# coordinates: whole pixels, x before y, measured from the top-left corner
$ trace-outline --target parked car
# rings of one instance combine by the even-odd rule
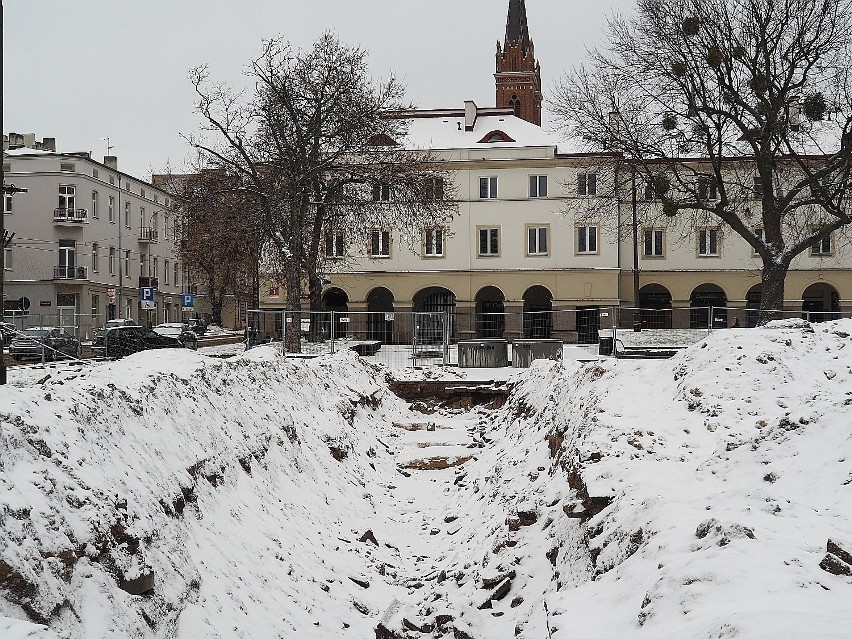
[[[152,349],[171,348],[194,348],[187,342],[182,342],[177,338],[161,334],[147,327],[127,325],[104,329],[97,332],[93,341],[92,350],[94,356],[105,356],[113,358],[119,358],[134,353]]]
[[[9,354],[14,360],[19,361],[24,358],[36,358],[48,360],[52,360],[58,357],[79,357],[81,349],[80,342],[77,338],[60,328],[52,327],[26,329],[13,339],[9,347]]]
[[[105,325],[105,328],[113,328],[121,326],[138,326],[137,322],[129,318],[119,319],[108,320]]]
[[[183,343],[188,349],[197,350],[198,338],[196,333],[189,328],[187,324],[183,323],[164,323],[154,327],[153,330],[159,334],[177,339]]]
[[[207,330],[207,326],[202,319],[196,318],[191,318],[184,321],[188,328],[194,332],[198,335],[203,335]]]

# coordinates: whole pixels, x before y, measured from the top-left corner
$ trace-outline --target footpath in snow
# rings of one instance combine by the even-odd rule
[[[790,321],[767,328],[716,332],[669,361],[540,362],[504,381],[505,405],[429,410],[426,396],[412,405],[391,393],[391,373],[346,353],[316,360],[284,362],[264,347],[223,361],[192,353],[148,352],[89,370],[57,372],[44,381],[0,390],[0,637],[142,638],[292,637],[463,638],[852,636],[852,321],[812,325]]]

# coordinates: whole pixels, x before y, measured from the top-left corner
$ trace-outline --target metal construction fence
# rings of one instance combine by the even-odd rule
[[[454,365],[458,363],[457,342],[473,339],[504,339],[510,343],[516,340],[557,339],[568,345],[597,345],[601,338],[611,338],[616,350],[634,347],[654,348],[687,346],[698,341],[714,330],[751,328],[758,325],[761,313],[757,309],[714,307],[659,309],[638,309],[618,307],[596,307],[592,308],[504,313],[479,313],[472,310],[461,310],[437,312],[293,311],[248,311],[246,337],[248,347],[264,343],[274,343],[283,356],[304,357],[331,354],[348,348],[369,359],[395,368]],[[808,312],[789,310],[770,313],[773,319],[803,319],[814,322],[841,318],[840,312]]]
[[[108,318],[105,314],[95,315],[88,313],[83,314],[70,312],[44,313],[5,315],[3,319],[4,323],[11,324],[18,333],[27,329],[51,327],[59,328],[83,341],[92,339],[96,330],[104,325]]]

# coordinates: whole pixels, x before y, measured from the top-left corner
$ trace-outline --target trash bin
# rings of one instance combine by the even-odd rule
[[[482,339],[478,340],[459,341],[458,346],[458,364],[460,368],[490,368],[505,367],[509,365],[508,354],[508,341],[501,339]]]
[[[548,359],[558,361],[562,360],[563,354],[563,344],[562,340],[556,339],[523,339],[513,341],[513,354],[512,358],[513,366],[519,368],[528,368],[535,359]]]
[[[613,356],[613,337],[599,337],[599,355],[604,356]]]

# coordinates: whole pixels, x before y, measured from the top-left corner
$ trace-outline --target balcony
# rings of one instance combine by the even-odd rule
[[[152,287],[158,290],[159,286],[159,282],[157,277],[151,277],[139,276],[139,288],[143,288]]]
[[[157,229],[153,228],[146,228],[144,227],[139,229],[139,243],[159,243],[159,233]]]
[[[66,226],[77,226],[82,224],[86,224],[89,222],[87,209],[69,208],[55,208],[53,219],[54,224]]]
[[[53,279],[58,280],[88,280],[88,268],[85,266],[55,266]]]

